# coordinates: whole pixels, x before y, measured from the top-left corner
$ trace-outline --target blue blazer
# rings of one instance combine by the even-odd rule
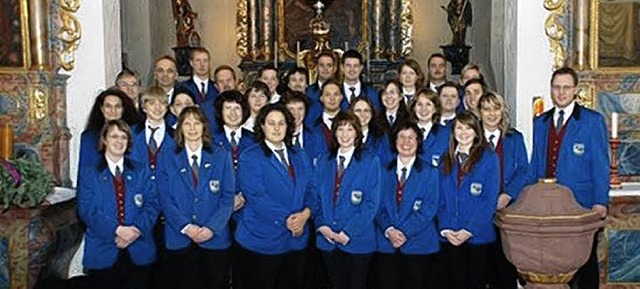
[[[379,93],[377,89],[373,86],[369,85],[365,85],[364,83],[361,83],[361,93],[359,96],[367,97],[373,104],[377,112],[381,111],[382,107],[380,100]],[[341,103],[341,108],[343,111],[349,108],[350,104],[348,100],[348,95],[352,94],[349,90],[345,91],[344,89],[344,85],[341,85],[343,95],[343,99]]]
[[[185,149],[174,150],[171,154],[166,156],[165,165],[159,168],[157,181],[162,207],[166,222],[165,231],[165,242],[167,249],[176,250],[188,247],[193,241],[186,235],[180,232],[188,223],[208,228],[214,233],[211,239],[197,245],[203,248],[210,249],[227,249],[231,244],[231,237],[228,225],[232,210],[235,190],[235,181],[230,155],[220,147],[215,146],[211,148],[203,147],[198,174],[198,188],[194,188],[191,173],[191,165]]]
[[[200,108],[207,120],[210,131],[213,132],[217,131],[221,128],[217,122],[217,120],[215,116],[215,99],[207,99],[204,103],[200,104]]]
[[[317,82],[307,87],[306,92],[307,97],[308,95],[309,102],[309,106],[306,113],[305,118],[305,125],[309,127],[313,126],[315,120],[321,117],[323,110],[323,106],[320,100],[321,92],[321,88]]]
[[[333,244],[327,241],[322,234],[317,233],[316,246],[323,251],[331,251],[336,249],[353,254],[364,254],[374,252],[376,248],[374,219],[379,208],[381,187],[380,180],[380,164],[377,156],[361,150],[359,157],[356,152],[344,172],[336,203],[333,202],[334,194],[334,183],[337,169],[336,154],[323,155],[318,160],[316,167],[316,175],[314,179],[314,196],[313,214],[316,228],[327,226],[338,233],[343,231],[350,239],[346,246],[338,243]]]
[[[104,154],[98,151],[98,146],[100,137],[99,135],[99,131],[87,130],[82,132],[80,140],[80,150],[78,164],[78,176],[80,176],[84,168],[93,168],[93,166],[97,165],[102,158],[104,158]],[[78,178],[78,182],[77,186],[80,187],[80,182],[83,178]]]
[[[159,146],[156,159],[156,166],[150,165],[149,158],[144,123],[136,125],[132,128],[132,137],[133,141],[130,154],[130,157],[143,164],[151,170],[154,179],[156,173],[157,167],[163,165],[162,163],[166,158],[163,156],[172,154],[177,147],[173,138],[175,131],[165,123],[165,133],[163,141]]]
[[[376,238],[379,252],[392,253],[396,250],[385,236],[385,230],[391,226],[403,232],[407,238],[406,243],[398,249],[404,254],[430,254],[439,251],[439,234],[437,230],[435,219],[439,202],[439,193],[438,188],[439,180],[438,169],[427,162],[417,157],[404,186],[402,200],[399,206],[396,205],[396,189],[398,184],[396,159],[389,163],[383,170],[382,182],[381,203],[376,219]]]
[[[527,174],[529,165],[525,146],[523,136],[520,132],[514,129],[509,129],[500,140],[502,142],[503,150],[503,158],[501,163],[503,171],[503,185],[502,190],[511,197],[511,202],[514,202],[523,188],[527,185]]]
[[[449,141],[451,133],[451,129],[449,127],[443,126],[438,123],[434,123],[427,137],[423,140],[422,147],[422,151],[420,155],[423,159],[432,165],[438,167],[441,161],[442,155],[447,152],[449,145]]]
[[[606,206],[609,202],[609,181],[610,165],[608,140],[605,122],[601,114],[595,111],[576,104],[572,114],[566,124],[566,131],[561,145],[557,163],[556,179],[559,184],[569,187],[580,205],[591,210],[594,204],[598,204]],[[553,122],[554,109],[553,108],[535,119],[534,123],[532,156],[530,166],[529,183],[533,184],[540,178],[545,177],[546,169],[548,134]]]
[[[328,152],[327,147],[321,143],[324,142],[323,136],[318,134],[316,131],[313,131],[305,126],[304,125],[303,132],[303,148],[297,147],[296,148],[304,150],[309,159],[309,160],[313,167],[316,161],[319,156]]]
[[[243,128],[242,131],[242,136],[238,143],[238,148],[240,153],[257,143],[254,136],[252,132]],[[219,130],[217,129],[212,131],[213,132],[213,143],[217,144],[218,146],[222,147],[230,153],[232,148],[230,143],[225,134],[224,130]]]
[[[213,102],[218,95],[219,94],[213,82],[210,78],[208,81],[207,88],[207,92],[203,101],[200,95],[200,88],[194,81],[192,76],[189,79],[179,83],[176,86],[176,88],[183,87],[190,91],[194,97],[198,105],[202,106],[204,102],[211,100]]]
[[[104,158],[96,164],[88,167],[79,176],[82,180],[78,189],[78,213],[81,220],[86,224],[85,243],[83,265],[90,269],[105,269],[110,267],[116,262],[120,250],[114,242],[115,232],[118,226],[117,209],[113,179],[113,177]],[[159,203],[156,191],[149,184],[153,183],[150,172],[144,165],[125,156],[123,174],[125,183],[124,226],[135,226],[141,233],[140,237],[126,248],[130,255],[133,263],[140,266],[151,264],[156,258],[156,248],[152,231],[159,212]]]
[[[262,142],[249,148],[241,154],[238,172],[238,179],[240,183],[240,189],[244,194],[246,202],[235,233],[236,240],[243,248],[261,254],[272,255],[301,250],[307,246],[309,225],[305,225],[304,232],[300,237],[294,237],[286,226],[286,220],[291,214],[299,212],[308,206],[308,196],[312,174],[312,168],[308,158],[303,151],[295,149],[287,149],[289,162],[294,167],[294,179],[290,176],[286,168],[277,158],[264,142]]]
[[[441,169],[440,188],[440,204],[438,212],[439,231],[449,229],[454,231],[465,229],[473,235],[467,242],[474,244],[486,244],[495,241],[495,231],[493,225],[493,218],[495,214],[500,181],[499,176],[499,160],[497,154],[489,149],[485,149],[479,161],[469,173],[463,176],[460,185],[458,181],[459,166],[456,162],[450,174],[445,174]]]

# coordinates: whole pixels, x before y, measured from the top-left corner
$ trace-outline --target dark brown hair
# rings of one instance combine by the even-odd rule
[[[454,121],[450,138],[448,150],[444,157],[443,164],[443,172],[446,174],[450,174],[457,163],[456,156],[455,156],[458,143],[455,136],[455,127],[459,124],[466,125],[472,128],[476,135],[473,140],[473,142],[469,152],[469,157],[461,168],[461,171],[466,174],[472,170],[482,156],[484,148],[482,146],[484,138],[483,129],[477,116],[472,111],[464,110],[457,115]]]

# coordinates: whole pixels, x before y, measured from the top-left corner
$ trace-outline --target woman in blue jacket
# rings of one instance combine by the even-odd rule
[[[101,160],[104,155],[98,151],[100,141],[100,132],[106,122],[112,120],[123,119],[130,127],[139,122],[138,118],[138,114],[132,101],[125,93],[115,88],[110,88],[100,93],[95,100],[84,131],[82,132],[80,140],[80,152],[78,164],[78,175],[81,175],[84,166],[91,167]]]
[[[249,148],[241,154],[238,169],[238,180],[246,201],[241,217],[238,221],[235,239],[240,246],[238,254],[239,273],[244,279],[244,289],[281,288],[302,288],[305,269],[305,250],[308,238],[308,228],[307,221],[311,214],[308,203],[308,193],[312,176],[312,167],[305,151],[293,147],[292,140],[294,125],[293,118],[287,109],[281,104],[268,104],[261,110],[256,119],[255,132],[257,144]]]
[[[509,126],[509,117],[503,97],[493,92],[486,92],[479,100],[479,110],[484,130],[486,146],[495,151],[500,161],[500,168],[501,180],[498,201],[495,209],[501,210],[514,201],[527,182],[528,163],[526,150],[522,134],[515,129]],[[504,256],[499,230],[496,226],[496,241],[491,249],[490,256],[492,270],[489,281],[496,288],[517,288],[517,270]]]
[[[320,157],[317,163],[314,191],[315,196],[314,211],[314,220],[317,227],[317,236],[316,245],[323,253],[323,257],[328,269],[333,288],[342,289],[360,289],[364,288],[372,255],[376,248],[374,218],[378,210],[380,200],[380,167],[378,157],[371,153],[363,150],[362,137],[359,119],[351,113],[342,112],[337,115],[332,127],[334,142],[339,145],[333,148],[331,153]]]
[[[390,135],[394,143],[393,150],[397,154],[397,158],[387,164],[383,164],[382,175],[381,204],[376,219],[376,235],[378,250],[375,262],[378,288],[384,289],[399,288],[423,288],[426,284],[426,276],[430,276],[430,267],[434,253],[439,252],[439,235],[436,228],[435,217],[439,203],[438,178],[438,169],[429,162],[424,161],[418,156],[421,149],[422,139],[420,129],[415,123],[407,121],[399,121]]]
[[[492,151],[483,146],[484,137],[482,128],[477,117],[471,111],[463,111],[455,117],[448,153],[444,156],[441,166],[440,193],[440,206],[437,214],[440,233],[447,241],[442,245],[446,260],[452,289],[485,288],[486,280],[486,268],[489,246],[495,239],[495,231],[493,227],[493,217],[495,213],[500,181],[499,176],[500,167],[497,155]]]
[[[157,195],[153,188],[150,171],[143,164],[124,156],[131,146],[131,134],[129,126],[122,120],[109,120],[99,134],[100,138],[99,150],[103,152],[102,156],[95,164],[87,165],[80,176],[81,180],[78,192],[78,210],[79,216],[86,226],[83,266],[88,270],[88,274],[94,288],[148,288],[150,268],[156,257],[156,249],[152,232],[159,210]]]
[[[438,120],[440,119],[441,111],[440,103],[438,95],[428,89],[420,89],[417,93],[415,98],[409,105],[412,116],[416,119],[418,127],[422,133],[422,151],[419,155],[426,161],[437,167],[439,165],[441,156],[446,152],[448,147],[451,131],[448,127],[441,125]]]
[[[228,224],[232,209],[235,184],[233,169],[230,155],[221,147],[212,145],[206,118],[198,107],[188,107],[183,109],[179,116],[175,139],[177,149],[167,156],[163,166],[159,168],[157,180],[165,222],[165,243],[175,275],[176,286],[183,288],[225,288],[229,266],[229,250],[231,239]]]
[[[349,108],[349,111],[357,116],[360,121],[361,129],[363,136],[363,150],[367,150],[376,155],[380,158],[381,156],[382,148],[389,149],[388,138],[383,129],[377,125],[372,121],[377,112],[376,111],[372,102],[369,98],[360,96],[353,99]]]

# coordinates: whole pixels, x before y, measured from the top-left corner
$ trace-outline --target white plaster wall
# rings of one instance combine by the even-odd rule
[[[515,102],[515,125],[524,135],[528,151],[531,152],[532,126],[532,97],[537,96],[544,96],[546,108],[550,108],[551,104],[549,96],[549,82],[552,71],[552,56],[548,39],[544,30],[544,22],[549,12],[543,8],[543,0],[528,0],[526,1],[518,1],[516,9],[517,13],[516,29],[517,33],[517,53],[515,66],[511,65],[506,69],[505,73],[515,73],[516,77]]]
[[[120,68],[120,41],[119,0],[94,0],[90,1],[82,1],[80,8],[76,14],[82,24],[82,34],[81,43],[75,55],[76,59],[74,70],[69,73],[71,76],[68,81],[67,94],[67,116],[68,124],[72,137],[70,141],[70,154],[71,180],[75,185],[77,174],[80,136],[83,130],[95,97],[106,87],[111,85],[115,78],[115,74]]]
[[[120,18],[122,30],[122,54],[126,57],[124,65],[138,73],[141,77],[142,90],[144,90],[145,86],[150,80],[149,68],[152,64],[153,58],[151,45],[152,31],[153,27],[150,20],[151,15],[150,10],[150,0],[137,0],[135,1],[124,1],[121,6]]]

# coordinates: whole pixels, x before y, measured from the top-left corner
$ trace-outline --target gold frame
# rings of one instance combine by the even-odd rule
[[[296,59],[296,54],[288,48],[287,42],[284,38],[286,24],[284,19],[284,0],[278,0],[277,4],[278,6],[278,46],[284,53],[288,58]],[[365,51],[366,47],[369,45],[368,22],[368,12],[369,0],[362,0],[361,10],[362,16],[361,30],[362,36],[360,44],[358,45],[358,49],[361,53]]]
[[[600,74],[615,74],[638,73],[640,72],[640,66],[626,66],[622,67],[602,66],[599,65],[599,54],[598,56],[599,49],[598,45],[599,33],[599,12],[600,0],[591,0],[590,14],[590,37],[589,42],[590,60],[591,66],[593,71]]]
[[[22,35],[23,59],[23,67],[8,67],[0,66],[0,73],[17,73],[24,72],[28,71],[31,65],[31,57],[29,29],[29,21],[28,0],[15,0],[19,1],[20,7],[21,34]]]
[[[544,8],[551,13],[550,14],[545,21],[545,32],[549,39],[551,51],[553,55],[553,70],[557,69],[565,65],[566,59],[566,48],[563,43],[567,33],[566,34],[567,27],[564,26],[561,19],[566,16],[566,8],[565,10],[566,0],[544,0],[543,3]]]

